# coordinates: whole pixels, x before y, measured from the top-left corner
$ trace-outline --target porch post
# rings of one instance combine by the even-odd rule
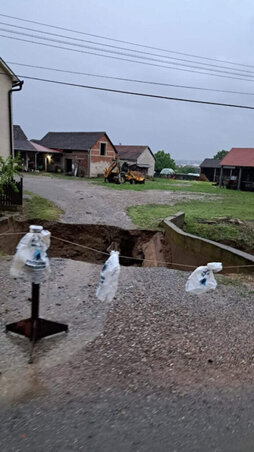
[[[214,168],[213,181],[214,183],[216,179],[216,168]]]
[[[220,172],[219,183],[219,187],[223,186],[222,185],[223,175],[223,166],[221,166]]]
[[[29,159],[28,158],[28,153],[26,150],[26,161],[25,166],[26,164],[26,169],[28,172],[28,165],[29,167],[28,163]]]
[[[37,152],[35,152],[35,170],[37,170]]]
[[[240,190],[241,183],[242,173],[242,169],[240,166],[239,171],[238,178],[237,189],[238,190]]]

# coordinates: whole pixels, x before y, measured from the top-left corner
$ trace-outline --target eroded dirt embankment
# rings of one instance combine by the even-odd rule
[[[113,226],[102,225],[68,224],[46,221],[40,221],[39,224],[50,231],[52,236],[50,251],[50,257],[65,258],[99,264],[103,263],[111,250],[118,250],[120,253],[120,264],[126,266],[134,265],[137,266],[157,266],[159,262],[169,260],[170,250],[165,242],[163,233],[149,230],[126,230]],[[0,237],[0,249],[4,254],[13,255],[16,247],[22,235],[8,235]],[[8,232],[28,232],[30,224],[38,224],[38,220],[21,222],[17,221],[13,223]],[[66,243],[59,238],[68,241]],[[73,245],[75,243],[82,246]],[[147,261],[143,262],[146,257]]]

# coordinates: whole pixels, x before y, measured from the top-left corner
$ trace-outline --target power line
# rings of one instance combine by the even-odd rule
[[[238,80],[247,81],[253,81],[250,78],[236,77],[231,76],[198,71],[196,71],[189,69],[184,69],[180,68],[172,67],[168,65],[155,64],[142,61],[137,61],[129,59],[113,56],[106,55],[102,55],[97,53],[83,50],[68,48],[66,47],[43,43],[35,41],[28,40],[11,36],[7,36],[0,33],[0,37],[15,40],[44,46],[64,50],[85,54],[89,54],[106,58],[118,60],[127,62],[131,62],[148,66],[159,67],[167,69],[171,69],[186,72],[199,74],[213,76],[222,78]]]
[[[17,76],[23,78],[38,81],[57,84],[88,89],[100,91],[130,95],[167,100],[183,102],[192,103],[203,104],[217,106],[221,106],[235,108],[247,109],[254,110],[254,106],[250,106],[237,104],[219,103],[219,102],[204,101],[195,99],[191,99],[172,97],[152,94],[121,90],[92,86],[89,85],[77,84],[49,79],[45,79],[41,78],[28,76],[17,74]]]
[[[21,35],[26,37],[49,41],[50,42],[54,42],[62,44],[66,44],[72,46],[78,47],[85,48],[102,52],[109,53],[116,55],[125,56],[135,58],[142,60],[157,62],[166,64],[167,66],[171,68],[171,66],[168,66],[168,62],[163,60],[139,55],[133,55],[128,53],[120,52],[113,50],[109,50],[101,48],[98,48],[82,44],[70,43],[67,41],[50,38],[42,36],[37,36],[33,34],[26,33],[0,28],[0,31],[8,32],[9,33]],[[250,78],[254,78],[254,75],[249,75],[246,73],[242,73],[229,71],[210,68],[211,67],[206,67],[205,70],[210,72],[226,74],[246,77]],[[190,65],[191,64],[186,64],[170,61],[169,63],[174,66],[180,66],[189,68],[193,68],[203,70],[203,67]],[[254,74],[254,72],[248,71],[252,74]],[[195,64],[201,64],[199,63],[194,63]],[[103,54],[99,56],[104,56]],[[138,62],[137,60],[133,62]]]
[[[253,68],[254,66],[252,65],[229,61],[230,60],[223,60],[215,58],[207,57],[200,55],[192,54],[165,49],[128,41],[118,39],[100,35],[93,34],[85,32],[79,30],[71,29],[55,25],[45,23],[37,21],[26,19],[0,13],[0,16],[5,17],[24,22],[40,25],[47,27],[75,33],[82,35],[91,36],[97,38],[130,45],[139,47],[144,48],[161,51],[168,53],[176,54],[191,57],[212,61],[215,61],[228,64]]]
[[[66,70],[56,68],[41,66],[34,65],[7,61],[7,64],[12,65],[16,65],[24,67],[47,70],[78,75],[82,75],[106,79],[123,81],[136,83],[153,85],[157,86],[161,86],[185,89],[199,90],[203,91],[224,93],[228,94],[232,94],[249,95],[254,96],[254,92],[244,92],[238,91],[217,89],[201,87],[175,84],[163,83],[161,82],[149,81],[120,77],[103,75],[99,74],[94,74],[76,71]]]
[[[180,58],[163,55],[150,52],[141,51],[123,47],[111,45],[93,41],[55,33],[49,32],[42,30],[37,30],[33,28],[20,26],[3,22],[0,22],[0,25],[8,25],[6,26],[17,28],[34,32],[53,36],[87,43],[91,44],[100,45],[116,49],[138,53],[144,55],[149,55],[161,58],[165,58],[169,60],[173,60],[196,64],[204,66],[231,70],[232,68],[225,66],[218,65],[209,63],[205,63],[191,60],[187,60],[183,58]],[[240,75],[244,75],[247,73],[254,74],[254,71],[240,69],[236,69],[239,73],[243,72],[243,74],[237,74]],[[24,35],[25,36],[36,37],[36,39],[45,39],[39,36],[26,34],[21,32],[16,32],[16,34]],[[96,50],[105,51],[107,50],[103,49],[99,49],[94,47],[82,46],[78,44],[71,44]],[[14,31],[2,28],[1,31],[6,31],[11,33],[15,33]],[[128,56],[132,56],[136,58],[143,58],[138,56],[130,54],[125,55]],[[64,43],[66,44],[66,42],[60,41],[55,40],[51,39],[52,41]],[[196,68],[203,69],[202,67],[198,67]],[[109,50],[108,52],[115,53]],[[67,43],[68,45],[71,43]],[[156,60],[150,59],[156,61]]]

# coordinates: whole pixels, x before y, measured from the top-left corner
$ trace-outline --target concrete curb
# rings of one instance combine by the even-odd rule
[[[183,227],[185,214],[184,212],[180,212],[175,215],[168,217],[162,222],[164,230],[165,238],[171,250],[170,260],[175,263],[198,266],[206,264],[213,261],[222,262],[224,267],[229,266],[235,267],[245,265],[253,265],[253,267],[247,268],[230,268],[222,270],[224,273],[253,272],[254,270],[254,256],[231,247],[184,232],[180,227]],[[186,270],[186,267],[179,267],[179,269]]]

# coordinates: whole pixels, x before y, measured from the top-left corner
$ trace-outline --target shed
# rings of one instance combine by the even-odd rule
[[[114,145],[120,157],[120,163],[126,163],[130,166],[135,165],[135,168],[138,169],[148,176],[154,176],[155,158],[149,146],[143,145],[145,146],[135,145]]]
[[[220,173],[219,185],[222,186],[225,180],[225,169],[229,169],[230,173],[228,182],[226,186],[231,186],[236,188],[239,190],[241,189],[254,191],[254,148],[232,148],[226,156],[221,160],[220,164],[221,168]],[[232,182],[230,185],[230,180]]]
[[[214,159],[206,158],[200,165],[200,173],[205,175],[209,181],[213,182],[218,181],[220,173],[220,160],[216,159]]]

